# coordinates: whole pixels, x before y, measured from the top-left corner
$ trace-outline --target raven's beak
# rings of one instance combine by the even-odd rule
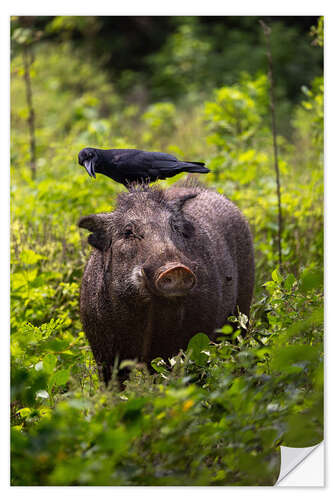
[[[90,176],[96,178],[94,167],[94,163],[93,160],[85,160],[83,163],[84,167],[85,167],[87,172],[89,175]]]

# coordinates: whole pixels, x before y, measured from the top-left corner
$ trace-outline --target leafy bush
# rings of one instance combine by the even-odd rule
[[[241,332],[228,327],[221,328],[221,343],[212,343],[204,333],[193,336],[186,353],[182,353],[166,362],[160,358],[151,362],[158,375],[150,376],[144,368],[132,363],[131,375],[124,391],[119,393],[114,384],[111,391],[96,388],[96,379],[76,389],[77,367],[69,379],[69,370],[59,367],[66,362],[74,368],[83,358],[75,354],[80,340],[61,346],[64,351],[56,356],[50,353],[37,363],[29,380],[37,394],[36,403],[31,392],[22,390],[23,371],[17,370],[12,385],[22,405],[29,405],[16,411],[16,422],[12,435],[12,484],[52,485],[270,485],[276,482],[280,466],[279,445],[299,447],[311,446],[322,439],[323,372],[322,367],[322,293],[313,293],[321,282],[321,276],[305,271],[298,283],[291,274],[284,279],[274,270],[271,282],[265,283],[269,293],[265,306],[271,310],[267,315],[270,327],[258,318],[251,327],[246,338],[235,344],[231,339]],[[55,347],[50,325],[44,326],[36,332],[31,329],[31,337],[44,351]],[[36,344],[28,340],[36,354]],[[37,379],[36,372],[45,374]],[[32,466],[26,467],[27,460]]]
[[[157,144],[160,149],[164,147],[163,141],[165,141],[172,132],[175,126],[176,116],[176,109],[173,103],[169,102],[163,102],[159,103],[156,103],[150,106],[144,114],[142,118],[147,130],[144,135],[143,140],[148,144]]]

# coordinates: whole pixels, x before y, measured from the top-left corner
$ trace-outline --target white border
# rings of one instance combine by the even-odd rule
[[[9,344],[9,296],[8,292],[9,278],[8,264],[9,260],[8,244],[9,230],[8,226],[9,214],[9,176],[7,167],[9,163],[9,15],[243,15],[325,15],[325,47],[332,60],[330,28],[331,24],[330,8],[332,4],[331,0],[314,1],[306,0],[281,0],[277,2],[269,2],[261,0],[236,0],[232,2],[209,0],[202,1],[178,0],[170,0],[166,3],[153,2],[149,0],[112,2],[105,0],[96,0],[88,3],[59,0],[55,4],[34,0],[13,0],[7,3],[2,2],[0,7],[1,65],[1,120],[2,124],[0,137],[1,143],[1,194],[0,198],[1,208],[1,262],[2,266],[1,317],[4,326],[1,333],[1,368],[2,372],[1,383],[1,424],[0,487],[4,495],[12,497],[46,496],[51,497],[63,494],[73,497],[90,497],[94,492],[91,488],[75,487],[52,488],[24,487],[9,488],[9,470],[8,455],[9,449],[8,424],[9,378],[8,374],[9,366],[8,354]],[[194,497],[205,494],[202,488],[157,488],[123,488],[98,488],[95,494],[119,497],[130,495],[134,497],[157,498],[161,499],[188,494]],[[328,222],[332,200],[328,187],[332,186],[332,173],[333,164],[328,163],[330,144],[326,139],[326,176],[325,182],[326,198],[325,206],[326,220],[326,260],[325,267],[326,289],[326,356],[329,348],[328,327],[331,323],[331,315],[328,307],[330,291],[328,277],[331,273],[332,267],[328,258],[328,246],[331,234]],[[231,487],[222,489],[211,487],[206,492],[211,497],[219,497],[225,494],[230,498],[244,494],[249,499],[257,499],[268,494],[267,489],[263,487],[243,488]],[[326,122],[326,138],[330,114],[327,90],[329,86],[330,64],[326,56],[326,89],[325,100]],[[290,490],[283,488],[283,495],[293,497],[299,492],[303,499],[312,498],[314,493],[311,488],[307,489]],[[315,495],[327,495],[332,487],[329,483],[325,489],[316,490]],[[278,488],[270,488],[269,494],[280,494],[282,490]],[[331,470],[333,460],[329,459],[325,470]],[[331,405],[326,390],[326,407]],[[326,381],[329,371],[329,363],[327,363]],[[330,432],[326,429],[326,439]],[[329,447],[326,455],[330,455]]]
[[[323,487],[325,483],[324,472],[324,464],[325,454],[324,441],[321,444],[311,447],[301,449],[297,448],[291,448],[281,447],[281,468],[280,475],[276,484],[279,487]],[[286,451],[288,451],[286,463],[283,464],[283,456]]]

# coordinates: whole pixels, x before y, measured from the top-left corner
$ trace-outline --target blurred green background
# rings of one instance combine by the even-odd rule
[[[279,473],[279,446],[309,446],[322,440],[323,233],[323,17],[207,17],[129,17],[31,16],[11,18],[11,359],[12,485],[273,485]],[[205,335],[195,337],[188,350],[169,360],[157,359],[153,364],[155,376],[134,361],[127,361],[132,370],[124,392],[120,392],[115,378],[108,390],[99,384],[94,362],[80,324],[78,303],[80,280],[91,249],[76,224],[81,215],[112,210],[123,187],[100,175],[93,181],[77,163],[77,153],[85,146],[105,148],[138,148],[172,153],[185,160],[205,161],[211,172],[199,179],[235,201],[249,220],[254,237],[256,260],[256,290],[246,339],[222,328],[220,344],[211,345]],[[269,25],[274,72],[282,212],[282,268],[278,267],[278,219],[265,39],[259,18]],[[179,180],[181,176],[159,183],[165,187]],[[233,320],[242,326],[242,317]]]

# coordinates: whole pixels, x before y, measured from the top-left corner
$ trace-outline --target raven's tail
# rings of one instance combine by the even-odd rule
[[[207,173],[211,171],[208,168],[204,166],[205,164],[201,162],[179,162],[178,165],[181,166],[182,170],[191,173]]]

